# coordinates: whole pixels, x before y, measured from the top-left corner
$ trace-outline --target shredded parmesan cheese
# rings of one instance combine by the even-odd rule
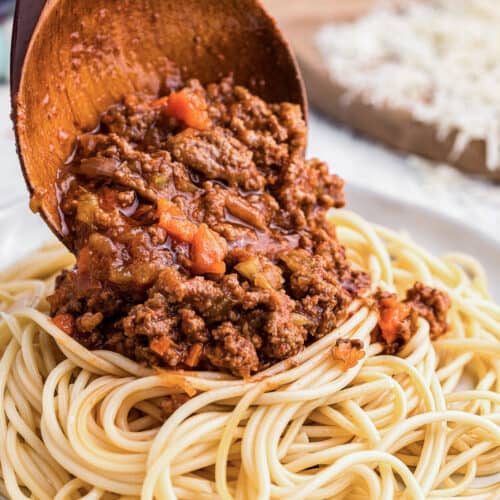
[[[408,110],[419,121],[435,125],[438,131],[438,139],[443,140],[453,131],[458,131],[450,159],[458,159],[471,140],[483,140],[486,144],[486,165],[491,170],[500,169],[500,0],[433,0],[419,1],[411,0],[396,8],[380,8],[352,23],[325,25],[317,35],[316,41],[334,79],[348,89],[345,100],[358,96],[376,106],[386,106]]]

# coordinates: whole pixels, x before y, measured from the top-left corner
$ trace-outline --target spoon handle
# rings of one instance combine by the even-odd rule
[[[15,10],[12,37],[10,68],[10,77],[11,93],[12,99],[15,99],[19,86],[22,68],[24,60],[30,40],[42,10],[45,4],[45,0],[17,0]]]

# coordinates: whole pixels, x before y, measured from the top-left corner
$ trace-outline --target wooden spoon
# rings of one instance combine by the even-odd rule
[[[155,93],[168,90],[168,83],[179,79],[198,78],[203,83],[215,82],[233,72],[236,82],[244,85],[269,102],[287,101],[300,104],[307,113],[304,87],[293,55],[279,28],[257,0],[48,0],[43,8],[43,0],[18,0],[11,65],[12,81],[13,116],[21,165],[31,194],[31,208],[39,211],[51,229],[64,243],[64,233],[59,215],[55,183],[58,171],[71,154],[78,134],[95,128],[102,112],[128,94],[137,91]]]

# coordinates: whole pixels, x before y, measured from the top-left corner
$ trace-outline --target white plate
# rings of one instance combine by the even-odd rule
[[[431,210],[390,198],[362,188],[351,186],[346,188],[348,207],[373,222],[385,225],[393,229],[407,232],[412,236],[413,240],[437,255],[452,251],[457,251],[467,253],[479,259],[487,271],[491,291],[496,300],[500,301],[500,244],[472,227]],[[55,238],[39,217],[31,213],[28,208],[28,196],[6,209],[0,209],[0,269],[34,250],[43,243]],[[500,480],[500,475],[478,481],[477,485],[485,485]]]
[[[463,252],[473,256],[479,260],[486,270],[489,281],[489,287],[496,300],[500,302],[500,244],[490,237],[468,225],[457,221],[438,212],[375,193],[365,189],[351,185],[346,187],[347,207],[371,221],[394,229],[408,232],[415,242],[437,255],[453,251]],[[27,195],[26,197],[7,209],[0,210],[0,269],[28,253],[53,237],[41,219],[29,211]]]

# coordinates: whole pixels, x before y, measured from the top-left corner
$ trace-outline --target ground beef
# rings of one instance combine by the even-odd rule
[[[168,145],[174,159],[190,167],[193,171],[202,174],[204,178],[221,180],[231,187],[240,187],[245,190],[261,190],[265,184],[265,180],[262,174],[258,171],[253,159],[252,152],[233,136],[229,130],[218,127],[207,131],[200,131],[189,128],[169,138]]]
[[[205,354],[209,362],[216,368],[227,370],[234,370],[234,366],[238,366],[240,375],[247,376],[259,368],[259,358],[255,347],[252,340],[242,335],[239,329],[231,322],[226,321],[212,330],[212,337],[215,342],[211,345],[207,346]]]
[[[203,87],[196,79],[162,97],[138,95],[129,96],[103,114],[98,131],[80,135],[73,157],[59,175],[60,210],[68,231],[67,238],[78,257],[75,269],[62,273],[49,300],[54,320],[89,349],[110,349],[148,365],[174,368],[223,370],[244,377],[295,354],[345,321],[349,304],[370,285],[368,276],[350,266],[343,247],[338,243],[334,227],[325,222],[326,210],[344,205],[343,183],[321,160],[305,160],[306,128],[300,107],[289,103],[269,104],[227,79]],[[431,311],[439,307],[439,300],[421,291],[412,298],[423,311],[431,299]]]
[[[447,314],[451,304],[450,298],[445,292],[425,285],[417,281],[412,288],[407,291],[405,301],[417,314],[428,322],[430,327],[430,337],[434,340],[445,333],[448,327],[447,320]]]
[[[413,287],[407,290],[405,300],[399,301],[396,294],[380,290],[375,296],[379,317],[378,323],[372,334],[372,340],[383,344],[385,353],[395,354],[408,342],[415,333],[417,329],[419,317],[424,318],[429,324],[431,340],[434,340],[445,333],[448,327],[447,320],[447,315],[451,302],[448,295],[444,292],[417,282]]]

